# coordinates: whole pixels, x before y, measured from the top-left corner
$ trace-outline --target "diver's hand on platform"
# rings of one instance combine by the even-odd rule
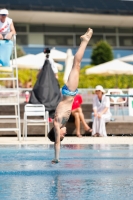
[[[60,162],[61,161],[57,159],[53,159],[51,162],[53,163],[51,164],[55,164]]]

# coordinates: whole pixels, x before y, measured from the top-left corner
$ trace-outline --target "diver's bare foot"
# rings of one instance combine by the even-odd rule
[[[89,42],[90,38],[91,38],[93,33],[93,29],[89,28],[88,28],[87,32],[79,38],[83,41],[85,41]]]

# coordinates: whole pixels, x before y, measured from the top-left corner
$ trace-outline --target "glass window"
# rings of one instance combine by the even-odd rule
[[[73,31],[73,26],[57,26],[54,25],[50,26],[45,26],[45,32],[73,32],[74,30]]]
[[[73,36],[66,36],[60,35],[62,36],[57,35],[59,36],[55,35],[47,35],[43,36],[45,37],[45,45],[53,46],[57,45],[62,46],[73,46]]]
[[[128,28],[124,27],[126,28],[118,28],[118,32],[121,33],[133,33],[133,28]]]
[[[20,45],[28,45],[28,36],[26,35],[17,35],[16,40],[17,44]]]
[[[44,26],[42,25],[30,25],[29,27],[29,31],[32,32],[44,32]]]
[[[95,34],[96,33],[103,33],[104,32],[104,28],[102,27],[92,27],[92,28]]]
[[[105,34],[106,33],[116,33],[116,28],[106,27],[104,29]]]
[[[92,46],[96,43],[101,40],[103,40],[103,36],[101,35],[93,35],[88,45],[91,46]],[[80,44],[80,36],[82,35],[76,35],[76,46],[79,46]]]
[[[27,32],[27,27],[24,25],[18,26],[20,25],[14,25],[15,27],[16,32]]]
[[[79,32],[83,34],[87,31],[87,26],[83,27],[84,26],[75,26],[74,28],[74,32]]]
[[[106,41],[112,46],[116,46],[116,37],[114,36],[106,36]]]
[[[120,46],[129,46],[127,47],[133,46],[133,37],[131,36],[120,36],[119,38],[119,42]]]

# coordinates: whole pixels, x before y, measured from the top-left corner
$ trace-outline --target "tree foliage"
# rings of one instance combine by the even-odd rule
[[[97,65],[113,60],[113,53],[111,47],[107,42],[103,41],[99,41],[93,48],[91,58],[92,61],[91,64],[96,65]]]

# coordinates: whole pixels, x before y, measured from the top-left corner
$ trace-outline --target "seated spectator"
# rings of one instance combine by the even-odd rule
[[[95,91],[95,95],[93,99],[93,105],[94,119],[93,123],[92,136],[96,137],[100,137],[107,136],[105,124],[106,122],[110,121],[111,117],[110,108],[110,102],[109,97],[105,96],[105,92],[102,86],[101,85],[97,85],[99,86],[96,86]]]
[[[0,40],[7,39],[5,40],[10,40],[12,38],[13,34],[17,33],[15,31],[15,30],[12,19],[8,17],[8,13],[9,14],[7,9],[1,9],[0,12]]]
[[[72,107],[72,112],[70,113],[74,116],[75,120],[76,132],[77,137],[82,137],[82,135],[80,133],[80,121],[81,121],[84,127],[84,130],[87,131],[91,132],[92,131],[90,127],[89,127],[85,121],[81,106],[82,102],[82,99],[81,94],[80,96],[79,94],[75,96]]]

